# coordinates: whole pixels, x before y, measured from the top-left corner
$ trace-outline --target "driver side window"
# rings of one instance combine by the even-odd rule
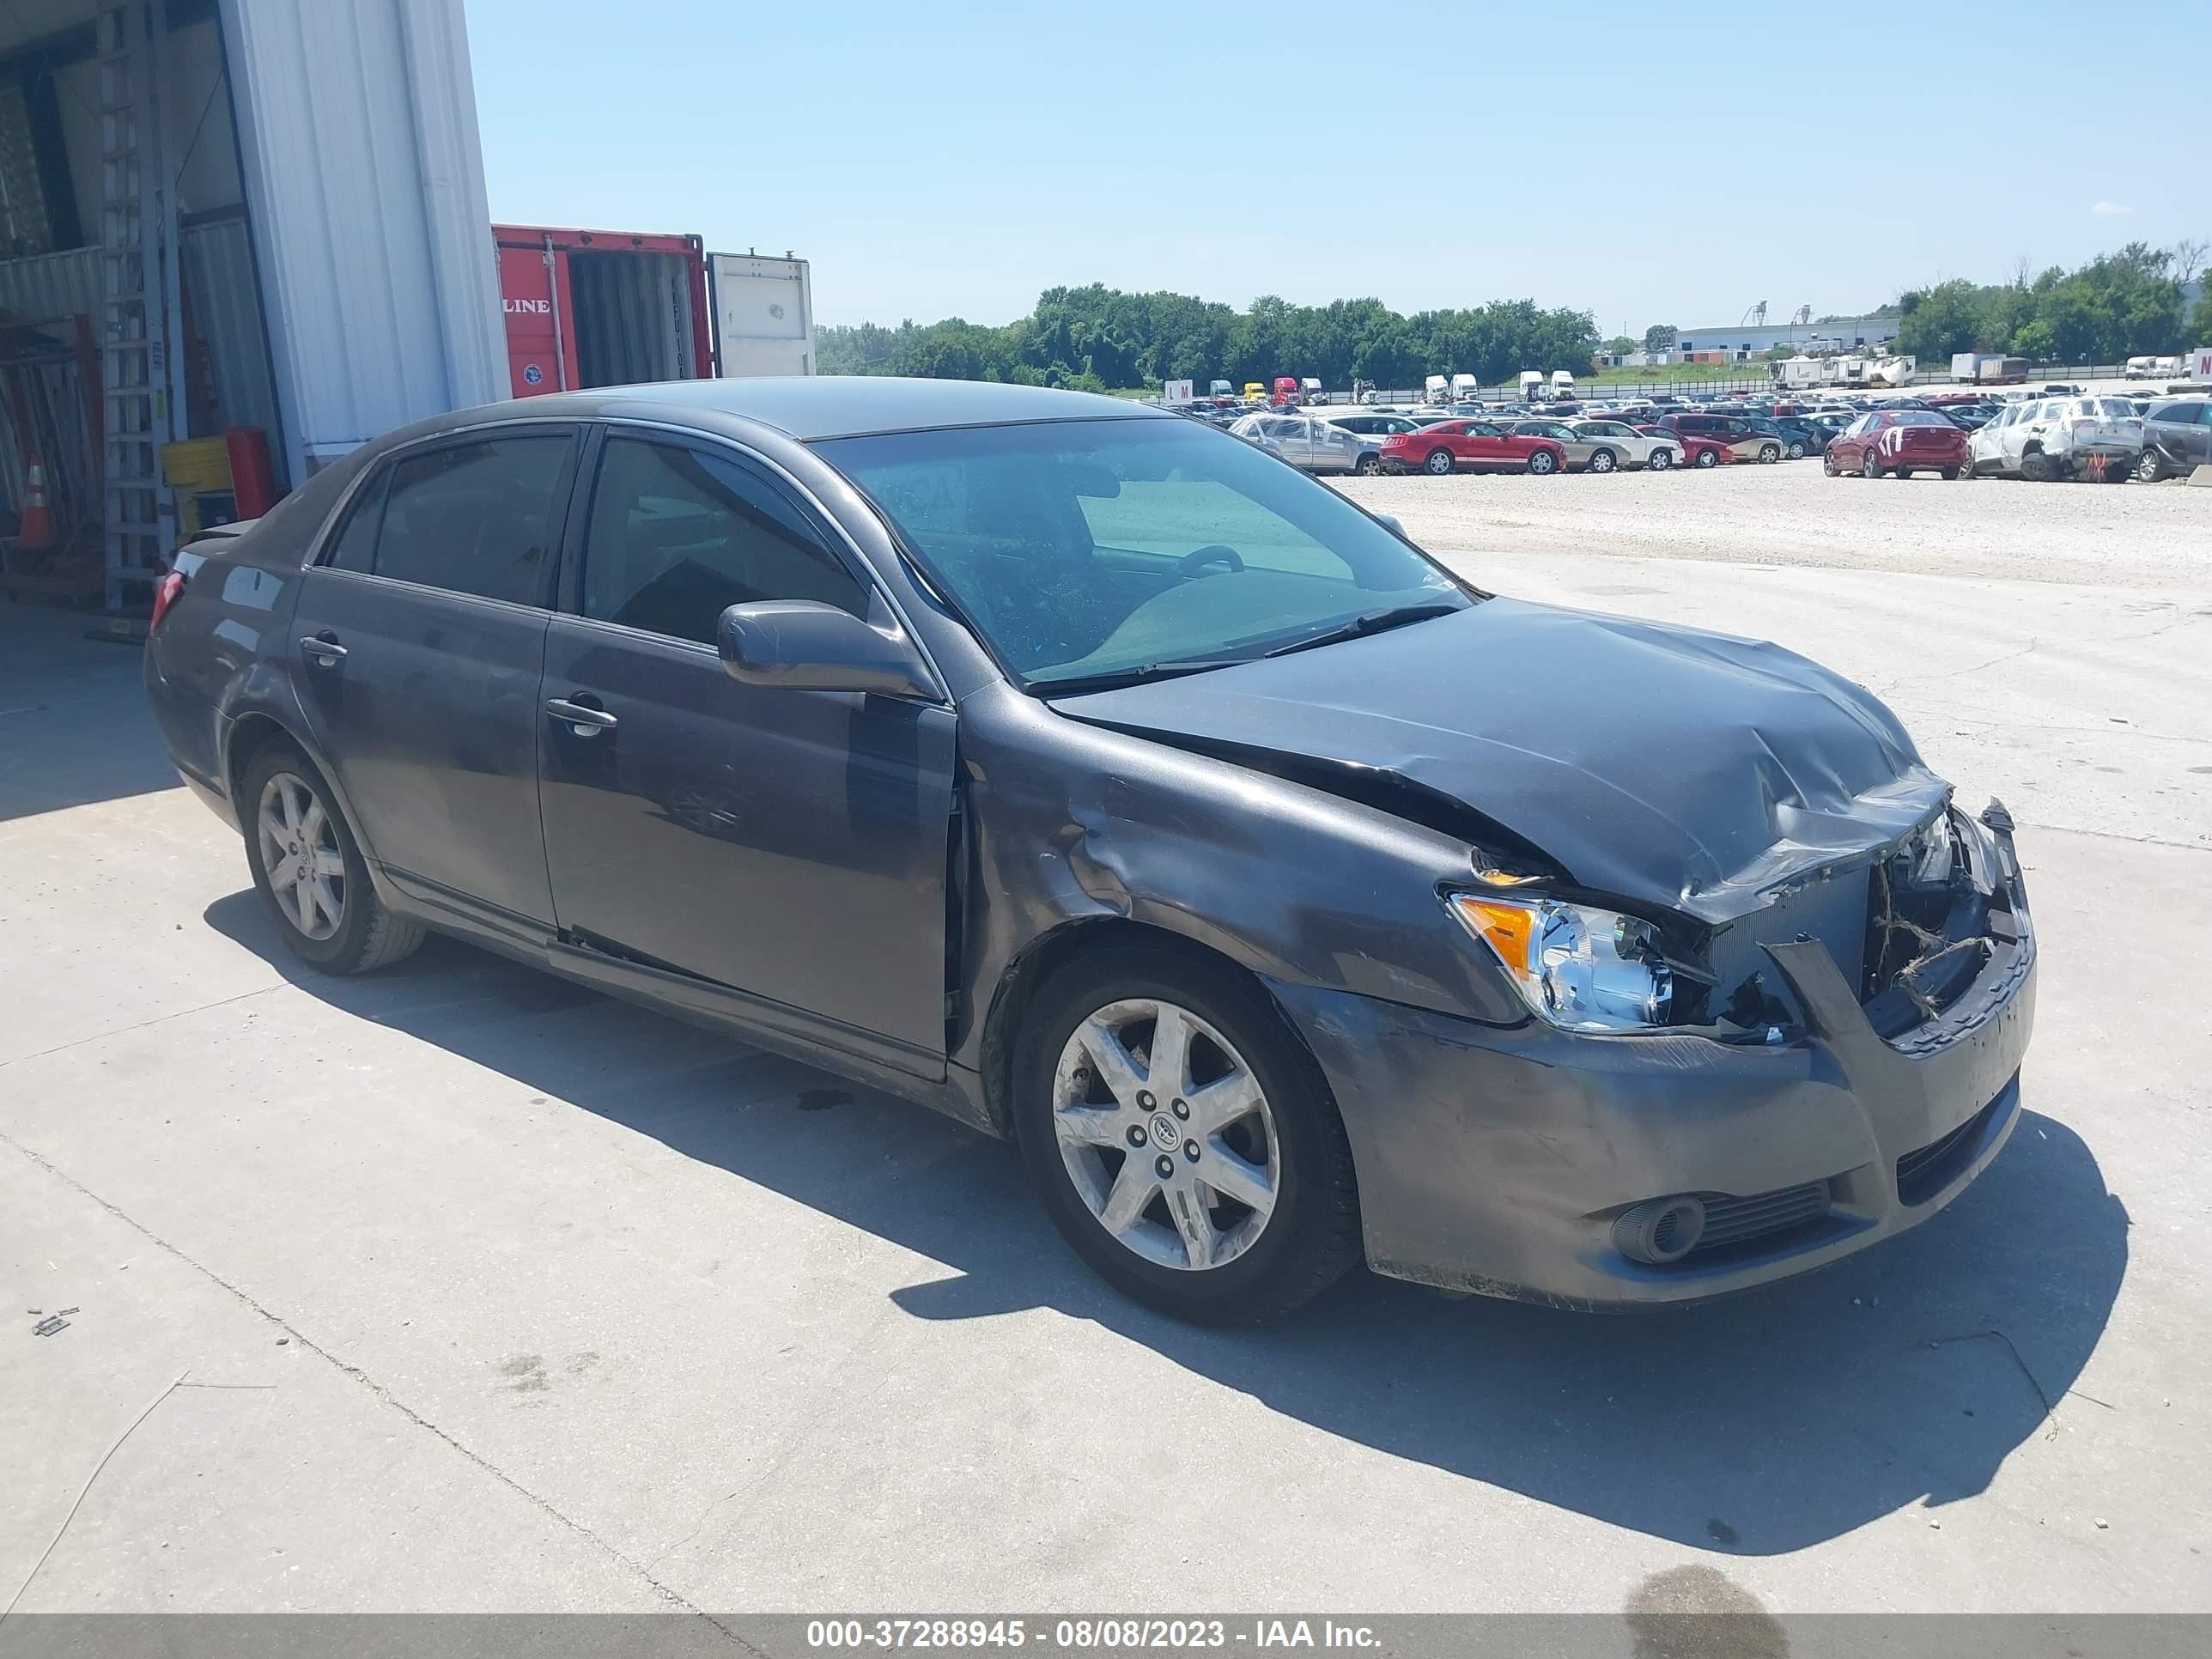
[[[829,548],[809,519],[772,483],[729,458],[668,444],[616,436],[606,443],[592,501],[583,571],[582,615],[675,638],[712,644],[721,611],[732,604],[781,599],[816,600],[865,617],[869,591]]]

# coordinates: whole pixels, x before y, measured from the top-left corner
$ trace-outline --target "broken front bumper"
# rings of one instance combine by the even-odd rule
[[[1586,1308],[1689,1302],[1748,1288],[1824,1265],[1925,1220],[1960,1193],[2003,1146],[2020,1115],[2018,1074],[2033,1024],[2036,944],[2017,866],[2008,836],[1999,842],[2015,936],[1998,943],[1973,982],[1939,1014],[1889,1040],[1877,1034],[1826,948],[1811,938],[1766,946],[1804,1014],[1801,1038],[1769,1048],[1692,1036],[1581,1036],[1533,1022],[1507,1030],[1348,994],[1281,983],[1271,988],[1304,1032],[1333,1088],[1355,1154],[1369,1265],[1395,1277],[1521,1299]],[[1644,1265],[1615,1247],[1613,1223],[1629,1206],[1670,1194],[1697,1194],[1708,1208],[1707,1242],[1671,1266]]]

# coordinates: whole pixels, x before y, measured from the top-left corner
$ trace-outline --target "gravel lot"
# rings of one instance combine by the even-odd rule
[[[1931,474],[1901,482],[1826,477],[1817,459],[1765,465],[1742,463],[1713,471],[1537,477],[1508,475],[1414,476],[1340,480],[1340,488],[1371,510],[1397,515],[1417,541],[1433,548],[1607,554],[2124,586],[2148,589],[2212,586],[2212,492],[2172,479],[2156,485],[2032,484],[1994,479],[1947,483]]]

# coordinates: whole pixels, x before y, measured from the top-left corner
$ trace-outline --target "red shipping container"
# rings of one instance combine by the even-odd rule
[[[715,373],[703,244],[699,237],[501,225],[495,227],[514,396],[519,398],[560,391],[672,380],[711,378]]]

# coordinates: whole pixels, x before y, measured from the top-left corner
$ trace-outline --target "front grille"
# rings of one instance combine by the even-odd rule
[[[1696,1248],[1686,1260],[1802,1228],[1826,1218],[1832,1200],[1827,1182],[1816,1182],[1745,1197],[1705,1195],[1705,1226]]]
[[[1937,1139],[1899,1157],[1895,1167],[1899,1201],[1911,1206],[1927,1200],[1951,1182],[1969,1159],[2004,1097],[2002,1094],[1971,1118]]]

